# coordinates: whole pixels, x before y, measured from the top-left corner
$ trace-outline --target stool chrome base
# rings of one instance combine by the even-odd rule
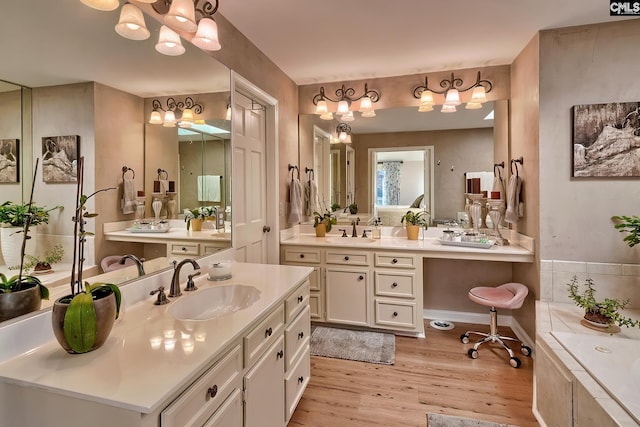
[[[519,342],[521,341],[513,337],[501,336],[499,335],[497,329],[497,312],[494,306],[490,308],[490,332],[486,333],[474,331],[468,331],[460,336],[461,343],[467,344],[470,342],[469,337],[470,334],[478,335],[484,337],[484,338],[476,342],[472,348],[467,351],[468,355],[473,359],[478,359],[478,348],[483,344],[489,342],[500,344],[508,353],[510,357],[509,363],[512,367],[517,368],[521,366],[521,362],[519,358],[515,356],[514,351],[503,341],[512,341]],[[531,356],[531,348],[521,342],[520,350],[523,355],[527,356]]]

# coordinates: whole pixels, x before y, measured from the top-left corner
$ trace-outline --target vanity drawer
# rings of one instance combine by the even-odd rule
[[[335,250],[327,250],[326,257],[326,264],[350,265],[369,266],[370,262],[370,252],[364,252],[342,251],[333,249]]]
[[[310,311],[310,318],[322,320],[323,318],[323,299],[320,293],[311,293],[309,301]]]
[[[310,355],[307,347],[304,355],[292,369],[285,378],[285,382],[286,422],[288,422],[296,407],[310,379]]]
[[[284,321],[289,322],[295,318],[295,317],[304,307],[308,305],[310,290],[310,285],[308,280],[299,286],[297,290],[285,300],[286,317]]]
[[[241,387],[242,360],[241,346],[238,345],[206,372],[161,413],[161,427],[179,427],[200,426],[204,424],[225,400],[235,387]]]
[[[178,255],[190,255],[199,256],[199,244],[197,243],[176,242],[170,244],[170,253]]]
[[[285,249],[285,253],[284,258],[285,262],[294,263],[317,264],[321,262],[321,253],[320,249],[308,248],[296,248],[294,249]]]
[[[375,299],[375,323],[379,325],[395,327],[405,327],[415,328],[416,326],[415,320],[416,308],[416,303],[408,302],[389,301],[380,299]]]
[[[214,254],[226,248],[226,247],[221,246],[218,244],[209,244],[203,243],[202,246],[202,256],[211,255],[209,254]]]
[[[275,311],[264,320],[247,335],[244,338],[244,366],[248,367],[254,364],[254,363],[268,347],[271,344],[281,335],[284,327],[284,320],[285,314],[284,305],[281,304]]]
[[[297,360],[304,349],[309,349],[310,331],[310,309],[308,305],[290,326],[285,329],[285,370],[289,370],[292,364]]]
[[[387,272],[375,271],[375,294],[379,296],[383,296],[407,298],[415,298],[415,274],[412,272]]]
[[[378,267],[401,268],[405,268],[416,269],[416,260],[415,256],[411,255],[404,254],[384,253],[375,253],[375,266]]]
[[[203,427],[218,427],[241,426],[243,422],[243,412],[241,391],[236,388],[229,397],[221,406],[218,410],[206,423]]]

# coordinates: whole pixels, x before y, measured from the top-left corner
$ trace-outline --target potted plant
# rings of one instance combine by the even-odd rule
[[[207,215],[206,211],[203,211],[203,208],[196,208],[194,209],[185,209],[185,217],[186,227],[188,231],[191,227],[193,231],[201,231],[203,222],[208,215]]]
[[[615,223],[614,228],[618,229],[622,233],[628,233],[628,235],[623,238],[623,241],[628,244],[629,247],[633,247],[640,243],[640,217],[636,216],[613,216],[612,219]]]
[[[350,214],[352,214],[354,215],[358,213],[358,205],[355,203],[353,203],[348,206],[348,207]]]
[[[331,212],[327,211],[323,214],[321,214],[315,210],[314,215],[314,226],[317,237],[325,237],[326,233],[331,231],[332,225],[336,223],[336,219],[332,216]]]
[[[593,325],[610,328],[614,325],[629,327],[640,327],[640,321],[626,317],[621,315],[619,311],[625,308],[629,304],[629,299],[622,301],[616,299],[606,298],[602,300],[596,300],[595,295],[596,291],[594,287],[594,281],[590,278],[585,279],[585,289],[581,292],[579,288],[577,276],[573,276],[572,280],[567,284],[570,298],[580,307],[585,310],[584,318]]]
[[[49,290],[42,284],[38,278],[31,276],[16,275],[8,278],[4,274],[0,273],[0,321],[4,321],[40,309],[42,299],[49,299]]]
[[[341,208],[339,203],[333,203],[331,206],[331,211],[334,212],[340,209]]]
[[[114,321],[118,318],[121,302],[121,296],[119,288],[114,284],[98,283],[91,285],[82,281],[84,257],[84,247],[87,237],[93,234],[85,229],[86,219],[96,217],[96,213],[87,212],[86,202],[92,197],[101,192],[115,189],[115,187],[102,189],[87,196],[82,194],[84,158],[82,156],[78,161],[76,207],[73,218],[74,224],[74,248],[70,287],[71,293],[58,299],[54,303],[52,311],[52,326],[55,337],[64,350],[72,354],[92,351],[102,346],[110,334]]]
[[[62,244],[55,244],[51,250],[47,250],[42,257],[35,255],[25,254],[25,260],[23,263],[23,270],[28,273],[32,268],[34,274],[44,274],[53,272],[52,265],[63,260],[64,250]],[[10,270],[19,269],[19,265],[9,267]]]
[[[428,223],[426,218],[427,212],[425,211],[417,211],[417,212],[409,210],[402,216],[401,220],[401,224],[405,224],[406,229],[407,233],[407,238],[410,240],[417,240],[419,235],[419,230],[421,226],[426,230],[428,227]]]
[[[0,238],[3,257],[7,265],[15,265],[21,263],[20,253],[19,249],[23,239],[22,233],[25,226],[27,216],[30,216],[30,226],[32,227],[41,224],[48,224],[50,217],[49,213],[56,209],[61,209],[63,206],[56,206],[52,208],[41,207],[28,203],[16,203],[9,201],[5,201],[0,207],[0,223],[2,223],[2,228],[0,228]],[[33,248],[29,252],[35,252]]]

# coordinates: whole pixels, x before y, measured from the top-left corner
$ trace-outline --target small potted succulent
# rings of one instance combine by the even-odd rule
[[[593,281],[590,277],[585,280],[585,289],[581,291],[579,286],[577,277],[573,276],[572,280],[567,284],[569,296],[577,305],[585,310],[584,319],[588,321],[591,325],[610,329],[614,325],[629,327],[640,327],[640,321],[627,317],[621,315],[619,311],[625,308],[630,303],[629,299],[622,301],[616,299],[606,298],[598,301],[595,297],[596,292]]]
[[[333,223],[336,224],[336,219],[332,216],[331,212],[327,211],[322,214],[316,211],[314,213],[314,226],[317,237],[325,237],[326,233],[331,231]]]
[[[416,211],[409,210],[402,216],[401,220],[401,224],[405,224],[407,235],[408,240],[416,240],[418,239],[420,227],[422,227],[426,230],[428,227],[428,222],[426,217],[428,213],[425,211]]]
[[[25,260],[23,263],[23,270],[28,273],[32,269],[34,274],[45,274],[53,272],[52,265],[63,260],[64,250],[62,244],[55,244],[51,250],[46,250],[43,256],[25,254]],[[10,270],[15,270],[21,267],[17,265],[9,267]]]

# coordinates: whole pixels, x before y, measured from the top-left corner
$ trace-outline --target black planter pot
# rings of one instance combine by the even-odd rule
[[[40,309],[41,307],[41,293],[38,284],[31,284],[25,289],[9,293],[0,293],[0,321],[8,320]]]

